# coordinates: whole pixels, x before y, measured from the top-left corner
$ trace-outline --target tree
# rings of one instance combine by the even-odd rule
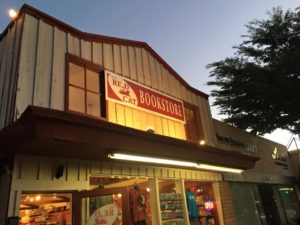
[[[209,64],[207,68],[211,69],[210,73],[211,81],[207,82],[208,85],[218,87],[212,91],[211,94],[215,98],[214,105],[220,109],[220,113],[228,116],[224,121],[239,128],[249,130],[253,133],[258,134],[263,134],[268,133],[278,128],[286,129],[295,134],[300,134],[300,9],[284,11],[280,8],[275,8],[267,14],[269,15],[268,19],[262,20],[254,20],[246,25],[247,30],[247,34],[242,36],[243,40],[241,44],[233,48],[237,50],[233,57],[228,57],[223,60]]]

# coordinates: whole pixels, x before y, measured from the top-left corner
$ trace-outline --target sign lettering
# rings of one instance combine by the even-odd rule
[[[109,205],[105,205],[102,207],[97,209],[90,217],[87,222],[87,225],[113,225],[117,219],[118,215],[118,209],[116,205],[114,204],[107,204]]]
[[[223,144],[229,145],[233,147],[239,148],[245,151],[244,154],[249,153],[256,153],[257,151],[257,146],[254,144],[247,143],[240,141],[234,139],[230,137],[220,136],[217,132],[216,135],[218,142],[222,143]]]
[[[184,109],[183,102],[179,100],[163,94],[128,79],[127,79],[106,70],[106,98],[112,101],[120,103],[128,106],[137,108],[167,117],[176,121],[185,122]]]

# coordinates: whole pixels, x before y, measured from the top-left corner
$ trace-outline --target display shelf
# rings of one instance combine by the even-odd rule
[[[173,221],[184,220],[184,218],[176,218],[174,219],[169,219],[161,220],[164,222]]]

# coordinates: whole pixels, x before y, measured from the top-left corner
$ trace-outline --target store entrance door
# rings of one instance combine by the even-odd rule
[[[129,205],[127,187],[122,187],[120,188],[96,189],[89,191],[81,191],[74,193],[74,225],[119,225],[123,224],[125,225],[129,225]]]
[[[266,217],[267,221],[269,225],[282,225],[278,210],[277,204],[275,200],[275,196],[272,186],[264,185],[263,186],[259,186],[259,191],[262,202],[262,204]]]

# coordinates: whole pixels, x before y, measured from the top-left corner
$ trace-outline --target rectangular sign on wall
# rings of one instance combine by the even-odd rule
[[[153,89],[147,87],[131,80],[125,78],[114,73],[109,71],[105,71],[106,79],[106,98],[111,101],[112,101],[128,106],[151,112],[180,122],[185,122],[184,109],[183,102],[179,100],[163,94]]]

